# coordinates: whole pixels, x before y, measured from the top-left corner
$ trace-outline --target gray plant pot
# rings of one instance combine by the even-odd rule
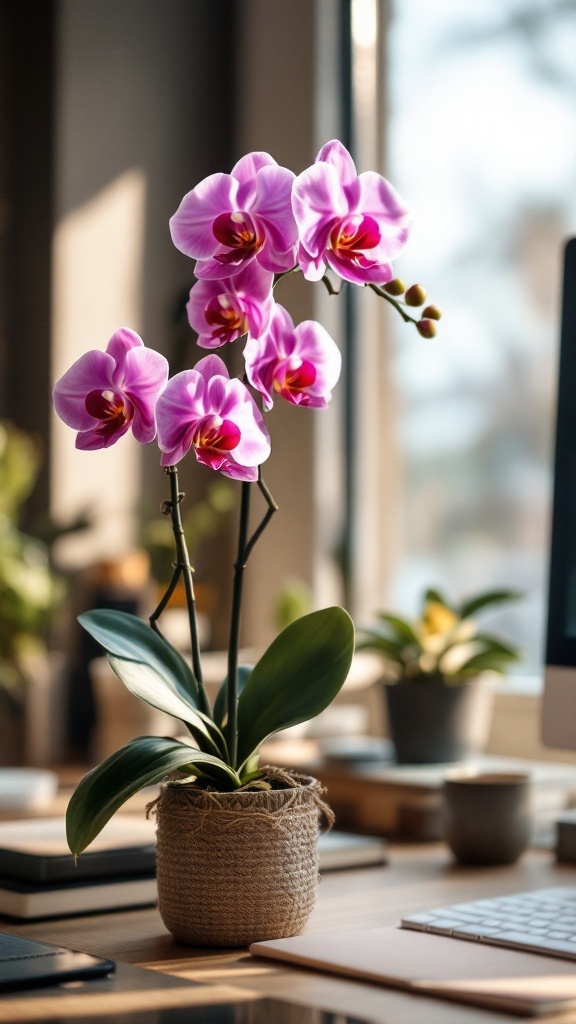
[[[463,760],[478,752],[478,738],[476,726],[477,715],[483,713],[478,701],[482,699],[481,680],[474,679],[454,686],[424,677],[384,686],[390,736],[395,746],[397,762],[402,764],[445,763]]]

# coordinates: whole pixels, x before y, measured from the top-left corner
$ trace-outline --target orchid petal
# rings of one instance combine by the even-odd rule
[[[58,381],[53,390],[53,403],[58,416],[70,427],[79,431],[89,430],[95,426],[95,418],[87,412],[85,402],[87,394],[95,389],[106,390],[114,387],[113,380],[115,365],[112,355],[96,350],[91,350],[80,357]]]
[[[244,155],[233,167],[231,174],[239,183],[239,189],[237,198],[240,210],[249,208],[256,190],[255,184],[258,172],[265,166],[277,166],[277,162],[267,152],[257,151]]]
[[[163,454],[161,461],[164,466],[172,465],[179,461],[193,444],[198,461],[235,479],[257,479],[257,466],[267,458],[270,452],[270,441],[261,414],[246,387],[237,379],[230,379],[224,362],[217,355],[209,355],[200,360],[193,369],[179,373],[169,381],[157,404],[158,442]],[[214,425],[216,436],[218,424],[226,421],[224,445],[219,449],[208,433]],[[231,438],[235,442],[232,448],[227,447]]]
[[[289,315],[283,307],[276,303],[272,313],[269,327],[260,339],[250,338],[244,351],[247,375],[250,383],[262,394],[266,408],[272,408],[274,393],[279,393],[281,397],[293,404],[321,408],[325,408],[330,400],[331,392],[339,377],[341,368],[341,355],[335,343],[326,330],[315,321],[304,321],[295,328]]]
[[[358,177],[360,189],[359,205],[363,213],[371,217],[378,222],[381,232],[380,244],[372,251],[379,262],[389,262],[397,257],[405,245],[408,238],[411,220],[408,210],[393,186],[384,178],[374,172],[365,172]]]
[[[114,430],[113,432],[107,433],[98,428],[82,431],[77,434],[75,444],[76,450],[91,451],[110,447],[118,441],[130,428],[130,422],[126,421],[123,425]]]
[[[340,258],[334,251],[327,251],[326,256],[328,264],[335,273],[351,283],[362,286],[368,283],[383,284],[395,277],[392,266],[387,263],[377,263],[370,267],[357,267],[353,262]]]
[[[112,356],[115,361],[116,365],[114,376],[114,381],[119,387],[123,378],[125,362],[127,353],[134,348],[144,347],[144,343],[141,337],[135,332],[128,328],[121,327],[115,332],[110,339],[106,348],[106,352]]]
[[[278,166],[262,167],[258,173],[256,181],[256,196],[250,212],[264,226],[267,242],[276,253],[285,253],[297,242],[298,230],[292,210],[291,195],[295,174],[286,168]]]
[[[274,274],[279,273],[284,273],[292,269],[296,264],[296,246],[292,246],[286,253],[275,253],[266,242],[261,252],[257,255],[256,260],[262,268]]]
[[[317,281],[321,280],[325,273],[326,269],[326,263],[323,254],[317,257],[312,257],[301,244],[298,251],[298,262],[304,277],[310,281]]]
[[[191,289],[187,306],[188,318],[191,326],[198,334],[198,343],[201,347],[215,349],[227,342],[232,342],[249,331],[256,336],[260,335],[267,325],[273,300],[272,296],[273,274],[264,270],[255,260],[246,264],[238,274],[223,280],[200,280]]]
[[[134,416],[132,426],[134,437],[141,443],[151,443],[156,435],[155,408],[158,396],[166,384],[168,378],[169,366],[165,357],[152,349],[144,347],[130,349],[126,354],[125,375],[123,391],[133,404]]]
[[[300,238],[299,262],[306,279],[317,280],[321,277],[320,269],[325,262],[343,278],[357,284],[384,283],[394,275],[389,262],[398,256],[407,241],[410,219],[407,209],[398,194],[387,180],[375,172],[366,172],[357,177],[351,156],[338,140],[333,140],[320,150],[316,163],[296,178],[293,189],[292,203]]]
[[[312,257],[318,257],[326,247],[330,232],[339,219],[348,212],[348,205],[334,165],[319,163],[307,169],[295,179],[292,195],[292,204],[301,243]]]
[[[336,169],[339,179],[344,185],[354,181],[357,175],[356,168],[353,159],[348,151],[339,140],[335,139],[324,145],[318,154],[316,162],[325,162],[333,165]]]
[[[229,174],[217,173],[209,176],[184,196],[177,211],[170,220],[170,231],[174,245],[186,255],[199,260],[207,260],[214,256],[221,246],[213,234],[212,226],[214,221],[219,215],[232,212],[237,209],[236,200],[239,182]]]

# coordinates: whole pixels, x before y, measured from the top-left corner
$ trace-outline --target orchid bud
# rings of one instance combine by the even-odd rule
[[[416,323],[416,328],[422,337],[428,339],[433,338],[437,332],[436,323],[430,319],[422,319]]]
[[[397,277],[383,284],[383,288],[390,296],[400,296],[406,291],[406,287],[403,281]]]
[[[427,306],[423,311],[422,316],[437,321],[441,319],[442,315],[442,310],[437,306],[433,304]]]
[[[419,284],[414,284],[408,288],[405,294],[405,301],[408,306],[416,307],[423,305],[426,299],[426,292],[423,286]]]

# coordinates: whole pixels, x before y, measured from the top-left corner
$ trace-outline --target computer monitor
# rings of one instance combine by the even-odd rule
[[[576,750],[576,238],[571,238],[565,246],[563,284],[554,476],[546,647],[545,682],[541,718],[542,741],[546,746],[566,750]]]

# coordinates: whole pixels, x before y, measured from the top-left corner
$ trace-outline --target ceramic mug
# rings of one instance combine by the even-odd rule
[[[460,772],[450,772],[445,778],[443,788],[443,816],[444,837],[459,862],[466,864],[508,864],[514,862],[528,846],[531,828],[531,786],[530,777],[527,773],[483,772]]]

